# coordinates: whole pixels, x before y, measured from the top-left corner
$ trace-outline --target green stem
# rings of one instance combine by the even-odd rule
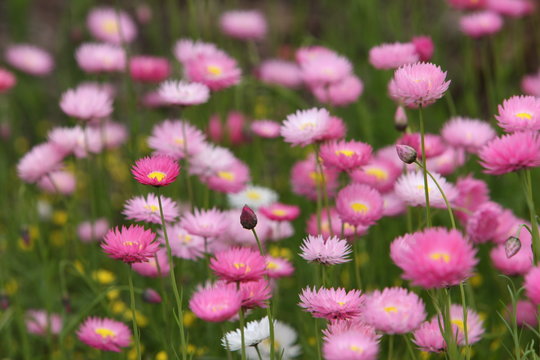
[[[463,311],[463,328],[465,340],[466,352],[466,360],[470,360],[471,352],[471,348],[469,343],[468,332],[468,313],[465,292],[464,287],[464,283],[460,281],[460,292],[461,300]]]
[[[358,249],[360,240],[361,241],[360,237],[357,237],[357,229],[355,226],[354,230],[354,234],[353,247],[354,262],[353,263],[355,276],[356,280],[356,284],[358,289],[362,289],[362,284],[360,272],[359,254]]]
[[[426,163],[425,142],[425,136],[424,123],[422,106],[420,104],[419,109],[419,113],[421,141],[422,165],[423,169],[427,169]],[[427,176],[427,172],[423,171],[424,184],[424,188],[426,204],[426,227],[431,227],[431,217],[429,197],[429,193]]]
[[[133,283],[132,276],[132,271],[130,266],[128,269],[128,276],[130,295],[130,301],[132,317],[132,322],[135,344],[136,348],[137,360],[141,360],[140,338],[136,318],[135,300]]]
[[[239,318],[241,337],[241,358],[242,360],[246,360],[246,352],[245,343],[244,324],[244,310],[242,307],[239,312]],[[239,283],[237,283],[237,287],[239,288]]]
[[[408,335],[403,335],[406,345],[409,356],[411,360],[416,360],[416,356],[413,349],[411,344],[411,340],[406,336]]]
[[[321,194],[323,206],[326,210],[327,219],[329,228],[330,235],[333,236],[333,231],[331,215],[329,204],[326,180],[322,162],[319,154],[319,150],[320,150],[318,145],[316,145],[315,150],[315,154],[316,160],[317,170],[320,176],[316,181],[320,179],[320,183],[319,190]],[[322,213],[321,215],[322,218]],[[321,211],[322,212],[322,208]]]
[[[388,340],[388,355],[387,359],[390,360],[392,360],[393,356],[394,338],[394,336],[393,335],[389,335]]]
[[[317,192],[316,209],[317,229],[319,234],[322,233],[322,198],[321,191],[322,193],[321,186],[323,184],[319,184],[318,178],[316,177],[315,176],[316,194]],[[318,145],[314,145],[315,149],[315,153],[316,163],[318,164],[319,153],[319,149]]]

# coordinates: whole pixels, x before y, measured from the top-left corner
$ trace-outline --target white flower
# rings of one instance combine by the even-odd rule
[[[276,192],[268,188],[257,186],[252,185],[248,186],[242,191],[235,194],[228,194],[228,198],[229,204],[232,208],[242,208],[245,204],[255,210],[261,207],[270,205],[278,200],[278,196]]]
[[[275,336],[274,341],[276,352],[281,360],[289,360],[301,355],[301,348],[299,345],[295,344],[297,340],[297,333],[291,326],[279,321],[275,321],[274,326],[274,332]],[[258,346],[262,359],[270,359],[270,339],[265,339]],[[246,348],[246,354],[249,360],[258,360],[259,358],[255,349],[253,348]]]
[[[395,186],[395,194],[399,197],[409,206],[426,206],[423,174],[420,170],[415,172],[411,172],[401,175],[398,179]],[[446,206],[442,195],[434,181],[428,175],[428,189],[430,205],[437,208],[446,208]],[[454,185],[446,181],[443,177],[436,173],[432,172],[431,173],[443,191],[450,204],[455,200],[458,195],[457,190]]]
[[[250,322],[244,327],[244,331],[245,343],[246,347],[256,346],[257,345],[270,336],[269,322],[268,317],[265,317],[259,321],[255,320]],[[236,329],[236,330],[226,333],[222,340],[222,345],[232,351],[237,351],[241,349],[241,333],[240,329]]]

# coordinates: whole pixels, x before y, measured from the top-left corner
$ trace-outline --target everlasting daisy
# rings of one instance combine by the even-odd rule
[[[150,185],[156,187],[166,186],[175,181],[179,173],[180,168],[177,162],[169,156],[157,155],[155,156],[147,157],[137,160],[131,171],[135,179],[140,183],[144,185]]]
[[[423,231],[405,235],[394,240],[391,245],[390,256],[394,263],[404,271],[402,278],[412,281],[413,285],[429,288],[439,288],[456,285],[465,280],[471,275],[474,267],[479,260],[475,257],[477,251],[463,237],[457,230],[448,230],[441,228],[431,228]]]
[[[17,172],[19,177],[24,181],[30,183],[34,183],[40,180],[44,176],[52,171],[57,170],[61,167],[61,162],[64,156],[63,152],[59,151],[57,147],[50,143],[44,143],[35,146],[20,159],[17,165]]]
[[[484,172],[494,175],[498,175],[529,168],[540,166],[540,140],[536,132],[519,132],[495,138],[482,148],[479,153],[480,163],[484,168]]]
[[[248,322],[244,328],[244,342],[246,347],[251,347],[257,345],[270,336],[270,324],[267,316],[258,321],[257,320]],[[240,329],[236,329],[236,330],[226,333],[222,340],[223,347],[231,351],[239,351],[242,347],[241,334]]]
[[[211,285],[209,284],[203,287],[198,288],[189,301],[189,307],[194,314],[205,321],[214,322],[220,322],[228,320],[237,314],[241,307],[242,297],[240,292],[236,290],[235,286],[229,286],[226,284],[219,282]]]
[[[52,72],[54,65],[53,59],[49,53],[43,49],[33,45],[27,44],[16,44],[8,47],[5,52],[5,56],[6,62],[15,68],[30,75],[39,76],[45,76]]]
[[[351,245],[345,240],[339,239],[337,236],[325,238],[321,235],[316,236],[309,236],[303,240],[303,244],[299,247],[301,251],[300,256],[309,262],[317,262],[326,265],[333,265],[347,262],[351,260],[348,256],[351,254],[352,250]]]
[[[49,314],[43,310],[28,310],[25,315],[25,323],[27,331],[32,334],[41,336],[45,337],[49,334],[54,335],[59,335],[62,329],[62,319],[60,315],[53,313]]]
[[[145,222],[161,224],[161,221],[158,198],[154,194],[149,193],[146,198],[142,196],[134,197],[126,201],[122,214],[126,216],[126,219],[141,222]],[[161,197],[164,218],[166,222],[173,222],[179,215],[178,207],[175,201],[167,197]]]
[[[505,275],[510,276],[526,275],[533,267],[534,265],[531,236],[526,229],[520,232],[519,238],[521,246],[517,252],[509,258],[507,254],[505,243],[502,243],[491,249],[490,254],[490,258],[495,268]],[[515,231],[513,235],[515,237]]]
[[[148,83],[158,83],[165,80],[170,75],[171,67],[167,58],[151,56],[133,56],[129,62],[130,77],[136,81]]]
[[[167,223],[167,232],[171,249],[172,255],[179,258],[194,260],[204,257],[205,246],[205,242],[203,237],[191,234],[178,223],[173,225]],[[166,242],[163,233],[160,231],[158,241],[165,246]]]
[[[325,359],[330,360],[376,360],[379,350],[379,341],[380,337],[371,326],[355,321],[343,322],[337,321],[330,324],[328,328],[323,331],[324,337],[324,341],[322,350]]]
[[[474,212],[480,205],[488,201],[489,201],[489,190],[485,181],[473,178],[470,174],[469,176],[457,178],[456,189],[458,194],[453,203],[454,203],[457,208],[462,208],[468,210],[468,212],[457,211],[456,214],[461,221],[465,223],[470,213]]]
[[[418,295],[403,288],[393,287],[395,288],[385,288],[382,292],[377,290],[370,294],[366,295],[361,317],[363,321],[372,326],[379,331],[389,334],[403,334],[414,331],[426,318],[425,305]]]
[[[139,274],[143,276],[155,278],[161,276],[163,277],[168,276],[171,268],[170,264],[168,260],[166,249],[162,248],[155,253],[154,257],[149,258],[148,262],[143,262],[135,263],[131,264],[132,269]]]
[[[268,301],[272,295],[272,288],[270,284],[266,279],[263,278],[256,281],[243,282],[239,284],[239,288],[242,298],[242,309],[267,308],[268,306]],[[236,288],[236,284],[229,284],[229,286]]]
[[[351,172],[350,176],[353,182],[369,185],[380,192],[385,193],[393,189],[396,180],[401,175],[403,166],[402,164],[396,165],[393,162],[383,158],[374,158],[367,164]]]
[[[284,258],[268,256],[266,256],[266,270],[268,277],[272,278],[276,278],[287,277],[294,273],[294,268],[291,262]]]
[[[495,115],[499,126],[507,132],[532,131],[540,130],[540,99],[533,96],[514,96],[503,101],[502,105],[498,105],[498,115]]]
[[[91,10],[87,18],[87,26],[92,36],[101,41],[109,42],[115,44],[120,44],[124,42],[130,43],[134,40],[137,34],[137,29],[131,17],[124,11],[108,7],[98,7]]]
[[[115,122],[110,121],[106,121],[105,123],[100,125],[100,129],[99,130],[102,136],[103,147],[109,149],[114,149],[119,147],[125,143],[127,139],[128,135],[127,129],[125,125]]]
[[[262,257],[258,251],[255,251],[248,248],[230,248],[229,250],[221,251],[215,254],[215,257],[210,260],[210,267],[219,278],[231,282],[255,281],[262,278],[266,271],[266,260]]]
[[[529,271],[525,277],[524,286],[527,297],[537,306],[540,304],[540,267],[536,266]]]
[[[527,0],[487,0],[487,8],[500,14],[506,16],[514,18],[518,18],[527,15],[531,14],[535,9],[535,3],[531,1]]]
[[[92,121],[96,121],[109,116],[113,112],[112,101],[108,93],[96,87],[84,86],[73,89],[71,89],[62,94],[62,97],[60,101],[60,108],[68,115],[81,120]]]
[[[515,313],[517,324],[520,326],[527,327],[529,326],[535,328],[538,324],[538,311],[537,307],[532,302],[525,300],[518,300],[516,306],[516,315]],[[511,320],[509,317],[513,312],[512,304],[509,304],[507,310],[508,315],[506,320]]]
[[[432,134],[425,134],[424,139],[425,145],[424,147],[426,159],[432,158],[442,154],[446,149],[446,145],[443,140],[441,136],[436,135]],[[421,137],[421,133],[410,133],[402,136],[396,143],[402,145],[407,145],[413,148],[417,153],[418,158],[422,158]]]
[[[338,140],[342,139],[347,131],[345,123],[342,119],[336,116],[330,116],[329,121],[326,132],[320,139],[320,141],[327,141]]]
[[[112,258],[117,259],[129,264],[148,261],[158,250],[159,244],[154,242],[155,234],[141,226],[135,225],[129,227],[115,228],[110,230],[105,236],[101,245],[102,249]]]
[[[116,45],[101,43],[84,43],[77,48],[75,55],[76,59],[79,66],[82,70],[88,73],[117,72],[121,72],[125,70],[126,64],[126,55],[123,49]]]
[[[289,88],[298,88],[302,83],[301,70],[299,66],[292,62],[278,59],[270,59],[262,62],[257,69],[256,76],[264,83],[274,85],[280,85]]]
[[[324,136],[330,124],[330,115],[327,110],[314,108],[307,110],[300,110],[295,113],[288,116],[283,123],[281,127],[281,136],[283,136],[285,141],[292,144],[292,146],[305,146],[321,140]]]
[[[474,38],[478,38],[496,33],[502,28],[504,22],[502,17],[495,12],[491,11],[482,11],[462,16],[459,23],[461,31],[467,35]]]
[[[204,144],[200,152],[196,153],[191,160],[189,172],[192,174],[204,177],[209,177],[217,175],[219,176],[219,171],[226,171],[232,167],[238,160],[230,150],[226,148],[218,146],[214,146],[209,144]]]
[[[383,216],[397,216],[405,213],[407,206],[399,196],[395,194],[396,193],[392,191],[382,194],[383,202]]]
[[[264,206],[259,209],[262,214],[271,220],[278,221],[291,221],[296,219],[300,214],[300,209],[298,206],[279,203],[274,203],[268,206]]]
[[[397,99],[405,105],[409,107],[415,107],[420,106],[424,107],[433,103],[444,95],[450,85],[450,81],[446,81],[446,72],[441,71],[440,67],[430,63],[416,63],[414,64],[404,65],[395,71],[393,79],[391,81],[391,96]]]
[[[49,172],[46,176],[45,176],[40,179],[37,184],[39,188],[47,192],[52,193],[56,193],[66,195],[72,194],[75,190],[76,186],[76,180],[74,174],[68,171],[60,170]]]
[[[540,97],[540,69],[535,73],[524,76],[521,82],[521,88],[523,92],[523,93],[537,97]]]
[[[236,208],[240,208],[246,205],[253,209],[257,209],[263,206],[268,206],[274,203],[278,200],[278,196],[276,192],[268,188],[263,187],[259,186],[251,185],[252,186],[247,186],[244,190],[235,194],[228,194],[228,201],[231,207]]]
[[[398,42],[390,44],[384,44],[371,48],[369,52],[369,61],[371,65],[378,69],[395,69],[403,65],[415,63],[420,60],[419,56],[417,53],[415,45],[411,43],[401,43]]]
[[[354,235],[364,235],[367,231],[368,226],[358,225],[356,227],[348,223],[344,223],[334,208],[324,209],[322,211],[323,216],[321,220],[321,231],[318,230],[317,214],[312,214],[308,220],[307,225],[307,233],[313,236],[317,236],[320,234],[325,238],[332,236],[334,234],[341,236],[343,228],[343,237],[351,240]],[[330,217],[332,226],[331,229],[327,218]]]
[[[221,170],[210,176],[201,178],[201,181],[207,185],[212,190],[225,193],[231,193],[233,194],[238,193],[246,189],[248,182],[251,180],[249,167],[240,160],[235,160],[228,168],[224,168]]]
[[[270,120],[256,120],[251,123],[251,131],[258,136],[265,138],[276,138],[280,136],[280,124],[274,121]]]
[[[315,86],[334,83],[339,81],[352,74],[352,64],[348,59],[332,51],[320,52],[316,56],[309,58],[304,61],[300,62],[303,81],[311,86]]]
[[[80,341],[94,348],[106,351],[121,352],[121,348],[130,347],[132,334],[129,328],[123,323],[107,318],[89,317],[82,324],[77,331],[77,335]]]
[[[98,128],[90,126],[82,127],[77,126],[69,128],[63,127],[57,127],[52,129],[48,134],[49,142],[53,144],[59,151],[63,152],[66,156],[72,153],[78,158],[85,158],[89,156],[89,154],[96,154],[101,152],[103,148],[103,144],[101,134],[101,130]]]
[[[382,217],[383,203],[380,193],[376,190],[366,185],[360,184],[351,184],[340,190],[336,198],[336,210],[342,220],[354,226],[363,225],[365,226],[373,224]]]
[[[241,71],[235,59],[224,53],[210,55],[199,57],[188,61],[184,63],[185,75],[189,81],[204,84],[213,91],[221,90],[230,87],[239,83],[241,79]]]
[[[481,120],[473,119],[462,117],[453,117],[445,124],[441,132],[443,139],[449,144],[455,147],[464,149],[468,152],[476,154],[484,145],[496,136],[496,133],[489,123]]]
[[[181,159],[186,157],[186,149],[189,157],[196,155],[204,149],[206,137],[200,130],[183,120],[166,120],[161,123],[154,126],[152,134],[148,139],[148,145],[156,154],[169,156],[175,159]]]
[[[185,64],[189,61],[194,60],[201,57],[205,57],[217,55],[226,55],[223,51],[217,48],[215,44],[202,42],[203,41],[195,41],[188,39],[181,39],[176,42],[173,51],[176,58],[180,63]]]
[[[0,94],[7,92],[10,89],[16,84],[16,79],[14,75],[9,71],[5,69],[0,67]]]
[[[395,192],[402,200],[410,206],[426,206],[425,198],[424,181],[422,173],[419,171],[403,174],[397,181],[395,185]],[[431,177],[428,177],[428,187],[430,206],[438,208],[446,208],[446,204],[439,189]],[[454,186],[446,181],[443,177],[436,173],[431,173],[443,191],[450,204],[457,198],[458,193]]]
[[[244,11],[240,10],[232,10],[223,13],[220,17],[219,22],[220,28],[223,32],[225,34],[231,37],[244,40],[259,40],[264,38],[266,34],[267,28],[266,20],[263,14],[257,10],[248,10]]]
[[[362,81],[356,75],[349,75],[336,82],[326,85],[326,84],[310,86],[310,89],[319,102],[332,105],[333,106],[345,106],[350,104],[356,102],[363,92],[364,86]]]
[[[205,85],[201,83],[190,83],[183,81],[170,80],[161,84],[161,85],[158,91],[162,100],[171,105],[190,106],[202,104],[208,101],[210,94],[210,89]]]
[[[361,166],[365,165],[370,161],[372,150],[371,146],[365,143],[357,141],[341,141],[328,142],[322,145],[320,149],[320,156],[324,162],[325,165],[332,166],[344,171],[349,171]]]
[[[476,211],[467,219],[466,232],[470,239],[476,243],[484,243],[493,239],[497,230],[499,223],[499,218],[502,212],[502,208],[498,204],[491,202],[486,202],[478,207]]]
[[[333,289],[321,288],[317,291],[314,287],[312,291],[309,287],[301,291],[300,298],[301,302],[299,304],[304,310],[310,312],[315,318],[323,318],[330,320],[342,319],[343,320],[356,318],[360,315],[361,307],[364,301],[364,297],[359,290],[352,290],[348,292],[342,288]]]
[[[88,221],[83,222],[78,225],[77,229],[77,233],[80,238],[82,242],[90,242],[99,240],[103,238],[106,234],[109,228],[108,220],[104,218],[98,218],[94,222]]]
[[[276,320],[274,324],[274,328],[275,340],[274,338],[275,353],[280,355],[280,360],[291,360],[297,357],[301,354],[301,347],[297,345],[298,335],[296,331],[290,326],[278,320]],[[270,359],[270,343],[269,339],[265,339],[257,345],[259,352],[263,359]],[[260,360],[257,351],[252,347],[250,347],[245,350],[248,360]]]
[[[205,210],[195,209],[193,213],[185,213],[182,217],[180,224],[187,231],[192,234],[206,238],[211,238],[216,237],[225,231],[228,225],[228,221],[223,212],[222,212],[214,208],[213,209]]]
[[[307,159],[297,162],[293,167],[291,171],[291,176],[292,190],[295,194],[302,195],[314,200],[317,198],[317,189],[321,187],[323,179],[317,165],[314,155],[310,155]],[[339,173],[336,169],[323,166],[324,182],[326,186],[327,196],[333,197],[338,186],[338,179]]]
[[[451,174],[459,168],[465,163],[465,151],[460,148],[456,148],[448,146],[444,152],[440,155],[426,160],[426,166],[431,173],[437,173],[441,175],[446,176]]]
[[[419,56],[419,60],[424,62],[428,61],[432,58],[434,51],[434,44],[432,39],[428,36],[416,36],[418,37],[413,37],[411,41],[415,47],[416,52]]]

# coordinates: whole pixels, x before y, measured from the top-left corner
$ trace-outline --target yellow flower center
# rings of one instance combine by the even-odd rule
[[[323,180],[323,176],[320,173],[316,172],[311,172],[310,174],[310,178],[313,180],[316,185],[322,184]]]
[[[109,34],[113,35],[118,34],[119,30],[118,32],[119,29],[117,21],[116,21],[112,19],[109,19],[105,21],[102,26],[104,31]]]
[[[531,120],[532,118],[532,114],[525,112],[519,112],[521,113],[516,113],[518,114],[514,115],[520,119],[522,119]]]
[[[377,180],[383,181],[388,179],[388,173],[387,171],[380,168],[374,167],[372,167],[365,170],[366,175],[367,174],[373,176],[377,178]]]
[[[152,212],[155,212],[159,210],[159,207],[154,205],[150,205],[146,204],[148,205],[144,205],[144,208]]]
[[[208,65],[207,68],[207,70],[210,74],[218,76],[222,74],[223,73],[223,69],[221,67],[214,65]]]
[[[336,155],[340,155],[341,154],[346,156],[349,157],[354,156],[352,155],[357,154],[354,151],[350,150],[343,149],[335,152]]]
[[[247,273],[251,271],[250,267],[243,263],[234,263],[233,266],[238,270],[243,268],[245,269],[245,273]]]
[[[150,179],[156,180],[159,182],[163,181],[163,180],[166,176],[166,174],[160,171],[154,171],[150,173],[146,176]]]
[[[358,213],[364,214],[368,212],[369,208],[367,205],[359,202],[355,202],[351,204],[350,205],[350,206],[353,210],[354,211]]]
[[[446,263],[449,263],[450,261],[450,255],[446,253],[440,252],[436,252],[429,255],[429,257],[433,260],[438,261],[442,261]]]
[[[311,122],[304,122],[306,123],[302,123],[299,127],[300,130],[306,130],[311,129],[315,127],[315,123]]]
[[[272,211],[272,215],[273,214],[277,216],[284,216],[288,213],[284,210],[282,209],[275,209]]]
[[[184,235],[179,235],[180,240],[184,243],[190,243],[192,239],[192,237],[190,235],[186,234]]]
[[[464,321],[460,319],[453,319],[452,318],[451,323],[457,326],[461,332],[464,332]]]
[[[234,179],[234,174],[232,172],[224,171],[219,171],[217,176],[225,180],[229,181],[233,181]]]
[[[221,304],[216,304],[211,307],[212,312],[220,311],[221,310],[225,308],[225,306]]]
[[[184,140],[185,139],[181,138],[178,137],[174,139],[174,142],[179,145],[183,145],[184,144]]]
[[[337,301],[337,304],[340,306],[344,306],[346,303],[347,302],[341,301]]]
[[[360,354],[362,354],[364,350],[363,349],[362,347],[355,345],[351,345],[349,348],[350,350]]]
[[[111,337],[115,337],[116,335],[116,333],[110,329],[106,328],[98,328],[94,330],[96,334],[100,335],[103,339],[105,339]]]
[[[277,269],[279,268],[277,264],[274,262],[270,261],[269,263],[268,261],[266,268],[269,269]]]
[[[384,307],[384,311],[388,313],[396,313],[398,312],[398,308],[394,306],[386,306],[388,307]]]
[[[124,240],[123,245],[128,246],[132,246],[135,244],[131,241],[125,241]]]
[[[259,200],[261,199],[261,195],[258,192],[254,191],[248,191],[247,190],[246,195],[249,199],[255,200]]]

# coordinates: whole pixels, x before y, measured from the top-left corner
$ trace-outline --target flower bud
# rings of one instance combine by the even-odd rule
[[[400,160],[407,164],[411,164],[415,162],[417,158],[417,153],[415,149],[411,147],[411,146],[398,144],[397,146],[396,144],[396,149],[398,156]]]
[[[244,205],[240,217],[240,222],[242,226],[246,229],[251,230],[255,228],[257,224],[257,217],[255,213],[251,208],[246,205]]]
[[[511,258],[512,257],[518,253],[521,247],[521,243],[520,239],[514,236],[510,236],[505,242],[504,247],[505,247],[505,251],[507,258]]]
[[[395,129],[401,132],[402,132],[406,130],[408,126],[408,120],[404,109],[403,106],[399,106],[395,112],[394,123]]]
[[[0,293],[0,309],[2,310],[6,310],[9,308],[10,304],[9,298],[7,294],[3,293]]]
[[[161,303],[162,299],[158,292],[150,288],[146,288],[148,289],[145,289],[142,295],[143,301],[147,302],[148,303]]]

